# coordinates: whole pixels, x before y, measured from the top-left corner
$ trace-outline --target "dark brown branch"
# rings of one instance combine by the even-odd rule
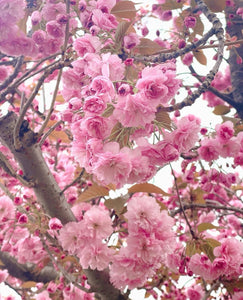
[[[23,281],[30,281],[41,282],[46,283],[52,280],[55,280],[58,276],[58,274],[54,268],[50,266],[45,267],[38,273],[34,271],[35,266],[34,264],[28,265],[18,263],[18,261],[13,257],[6,252],[1,252],[0,250],[0,258],[3,264],[4,264],[4,268],[6,268],[11,276],[15,277]]]
[[[243,215],[243,209],[241,209],[233,207],[224,206],[220,205],[208,204],[195,204],[191,203],[193,204],[184,204],[183,207],[184,210],[193,209],[197,208],[200,209],[213,209],[217,210],[232,211]],[[182,212],[182,208],[181,207],[175,210],[170,212],[170,216],[174,217],[177,214]]]
[[[229,94],[223,93],[221,92],[214,88],[215,87],[209,86],[208,89],[211,92],[215,95],[223,100],[229,104],[233,106],[234,102],[233,103],[232,93],[227,93]],[[202,77],[196,73],[195,69],[191,66],[188,67],[194,77],[198,79],[198,81],[203,82]]]
[[[237,63],[237,58],[243,59],[243,46],[241,43],[240,46],[236,48],[232,47],[230,50],[230,56],[228,60],[230,65],[231,77],[232,86],[233,100],[233,104],[231,104],[237,111],[240,118],[243,119],[243,88],[242,90],[243,82],[243,63]],[[227,31],[231,37],[236,36],[238,40],[243,38],[242,27],[243,29],[243,21],[241,16],[236,15],[237,9],[242,6],[242,1],[238,0],[234,0],[235,6],[233,7],[226,6],[226,20],[229,25],[227,27]],[[234,18],[230,18],[233,14]]]
[[[199,98],[201,94],[207,90],[210,86],[216,74],[223,59],[224,43],[224,31],[222,25],[222,24],[217,16],[209,10],[209,9],[202,0],[195,0],[196,4],[198,5],[198,9],[201,10],[208,20],[213,24],[213,28],[212,29],[218,40],[217,59],[213,67],[207,75],[205,79],[196,91],[189,95],[181,102],[175,105],[165,108],[166,111],[171,112],[177,110],[179,110],[187,106],[191,106],[195,101],[195,100]]]

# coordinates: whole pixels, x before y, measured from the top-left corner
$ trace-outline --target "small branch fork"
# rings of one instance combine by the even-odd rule
[[[175,185],[176,189],[177,196],[180,206],[180,213],[181,211],[183,215],[188,226],[190,232],[193,239],[197,240],[198,238],[193,230],[189,221],[186,215],[185,211],[184,206],[181,200],[179,191],[177,183],[177,179],[175,175],[174,171],[171,165],[170,163],[170,165],[171,171],[174,178]]]
[[[195,101],[195,100],[199,98],[201,94],[207,90],[210,86],[216,74],[223,59],[224,45],[224,32],[222,24],[219,19],[215,14],[211,12],[203,0],[195,0],[199,10],[203,13],[212,25],[212,28],[200,39],[196,42],[186,46],[182,49],[178,49],[172,53],[160,53],[157,57],[152,56],[148,57],[143,56],[133,58],[138,61],[156,63],[160,63],[164,62],[168,60],[174,59],[187,53],[193,50],[199,49],[201,47],[206,43],[211,36],[216,35],[218,42],[219,43],[213,47],[217,46],[217,59],[212,69],[207,75],[205,79],[196,91],[189,95],[181,102],[172,106],[163,108],[164,111],[170,112],[174,111],[179,110],[187,106],[191,106]]]

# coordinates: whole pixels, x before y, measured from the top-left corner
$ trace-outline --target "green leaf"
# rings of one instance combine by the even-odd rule
[[[111,14],[112,14],[116,16],[116,17],[129,19],[132,20],[136,17],[136,13],[137,11],[133,2],[131,1],[121,1],[117,3],[116,4],[113,8],[112,7]]]
[[[169,196],[171,195],[165,192],[160,188],[152,184],[148,183],[139,183],[141,184],[136,184],[131,187],[128,189],[128,193],[132,194],[135,193],[139,192],[150,193],[161,194],[165,196]]]
[[[199,233],[205,231],[209,229],[219,229],[219,227],[214,225],[210,223],[202,223],[197,226],[198,230]]]

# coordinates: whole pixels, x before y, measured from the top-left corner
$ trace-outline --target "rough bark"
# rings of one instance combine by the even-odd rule
[[[53,267],[49,266],[44,267],[40,272],[35,272],[34,270],[35,266],[36,265],[32,264],[27,265],[18,263],[16,259],[8,254],[8,253],[0,251],[0,258],[2,263],[4,264],[4,268],[8,268],[7,269],[10,275],[19,279],[23,281],[30,281],[41,282],[46,283],[56,279],[58,277],[58,273],[56,271]]]
[[[22,126],[20,133],[20,139],[23,146],[20,150],[16,151],[14,145],[14,140],[13,135],[15,126],[17,119],[17,115],[11,111],[10,113],[0,119],[0,141],[10,149],[23,172],[25,180],[33,184],[33,189],[35,193],[37,200],[49,216],[59,218],[63,224],[76,220],[69,205],[66,200],[64,195],[54,178],[43,157],[40,147],[36,141],[35,133],[26,126]],[[92,291],[96,293],[99,299],[104,300],[124,300],[128,298],[125,296],[110,283],[108,271],[84,270],[88,278],[88,281],[91,287]]]
[[[243,44],[241,44],[240,47],[234,48],[233,46],[230,51],[229,61],[230,67],[232,87],[233,101],[232,106],[236,109],[238,114],[241,119],[243,119],[243,63],[237,63],[237,53],[243,60]],[[226,11],[227,31],[231,37],[236,36],[238,40],[243,38],[242,28],[243,30],[243,21],[241,16],[236,15],[236,12],[239,7],[243,7],[243,0],[235,0],[235,7],[226,7]],[[233,14],[234,18],[230,18]]]

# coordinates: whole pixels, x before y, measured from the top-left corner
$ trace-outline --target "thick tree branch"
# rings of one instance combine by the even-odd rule
[[[232,47],[230,51],[230,56],[228,60],[230,65],[231,77],[232,86],[233,100],[233,104],[231,104],[237,111],[240,118],[243,119],[243,88],[242,90],[243,82],[243,63],[237,63],[239,58],[243,59],[243,44],[240,44],[240,46],[236,48]],[[227,28],[227,32],[229,33],[231,37],[236,36],[238,40],[243,38],[242,27],[243,29],[243,21],[241,17],[236,15],[236,12],[238,8],[243,6],[242,1],[240,0],[234,0],[235,6],[230,6],[226,7],[226,20],[228,24]],[[234,18],[230,18],[233,14]]]
[[[4,264],[4,268],[6,268],[11,276],[15,277],[23,281],[30,281],[41,282],[46,283],[52,280],[55,280],[58,276],[58,274],[54,268],[50,266],[45,267],[38,273],[34,271],[35,265],[33,264],[21,264],[13,257],[6,252],[1,252],[0,250],[0,258],[3,264]]]
[[[33,183],[33,188],[38,201],[49,216],[59,218],[63,224],[76,220],[70,207],[65,198],[46,163],[43,157],[39,144],[36,143],[35,133],[28,128],[22,133],[21,140],[23,147],[17,152],[14,146],[13,132],[17,121],[17,115],[11,111],[9,114],[0,119],[0,139],[2,143],[10,149],[23,171],[25,180]],[[100,271],[87,269],[89,270],[84,270],[88,278],[88,281],[92,289],[92,291],[98,294],[101,300],[124,300],[128,298],[120,293],[121,292],[112,285],[109,280],[109,275],[108,271]]]

